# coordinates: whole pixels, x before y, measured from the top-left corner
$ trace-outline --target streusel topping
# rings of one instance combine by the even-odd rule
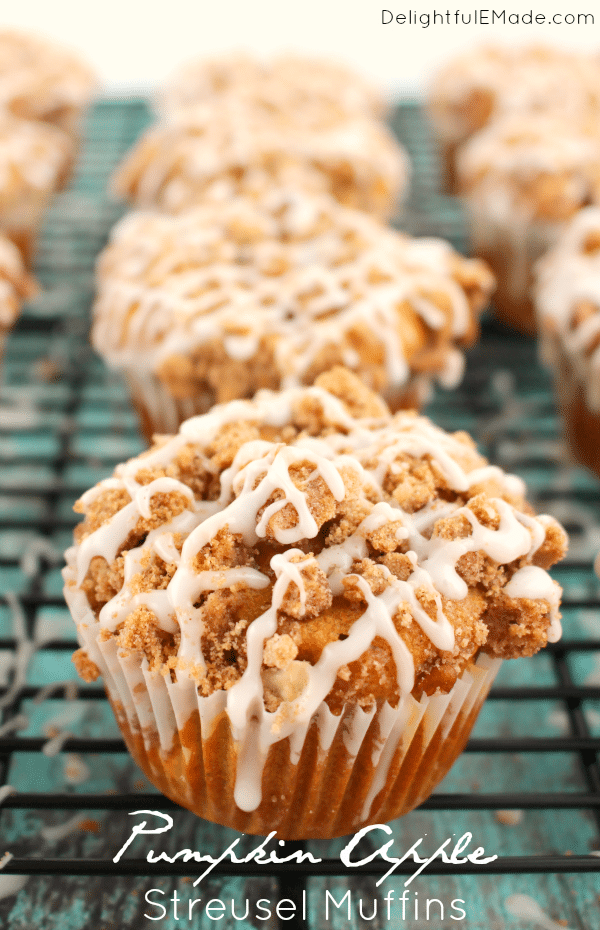
[[[193,61],[183,66],[171,79],[160,97],[159,110],[165,115],[233,92],[256,104],[284,114],[295,113],[297,118],[310,121],[319,110],[334,109],[338,113],[363,113],[369,115],[381,115],[385,108],[382,97],[372,85],[353,70],[337,63],[290,54],[279,56],[271,61],[260,61],[245,53],[239,52],[214,58]]]
[[[274,190],[259,202],[240,198],[233,203],[209,204],[173,217],[158,213],[131,213],[117,226],[98,266],[99,287],[92,340],[97,349],[113,367],[140,366],[157,374],[176,398],[208,392],[219,402],[251,395],[260,387],[276,388],[311,383],[318,374],[338,363],[358,371],[376,390],[398,389],[418,374],[435,375],[446,385],[456,384],[462,375],[462,356],[456,347],[469,344],[477,333],[477,317],[492,291],[493,279],[483,262],[464,259],[442,240],[410,238],[386,227],[358,211],[344,209],[329,197]]]
[[[90,68],[75,54],[55,43],[37,36],[8,29],[0,30],[0,108],[5,109],[23,118],[61,122],[61,110],[72,107],[81,108],[87,103],[95,87],[96,79]]]
[[[461,190],[467,195],[469,202],[490,216],[512,225],[519,220],[528,221],[537,220],[563,222],[584,205],[598,200],[600,193],[600,137],[595,120],[578,120],[548,113],[536,114],[521,114],[515,113],[495,121],[474,136],[461,150],[457,163]]]
[[[62,130],[47,124],[14,117],[7,113],[0,113],[0,212],[8,210],[14,211],[31,192],[51,193],[63,183],[70,168],[73,155],[73,146],[71,140]]]
[[[26,271],[20,252],[14,244],[4,236],[0,234],[0,333],[9,328],[14,322],[18,315],[22,299],[35,296],[38,291],[37,283]]]
[[[529,114],[548,113],[574,119],[600,109],[600,63],[596,56],[545,46],[501,46],[481,45],[452,60],[435,76],[430,89],[429,109],[439,133],[447,141],[460,142],[492,121],[511,113]]]
[[[161,437],[150,451],[118,467],[113,475],[85,494],[75,508],[85,517],[67,554],[66,591],[71,598],[82,592],[100,625],[100,638],[115,638],[122,654],[136,655],[167,676],[194,678],[200,696],[227,691],[227,712],[235,729],[252,715],[287,707],[285,714],[309,719],[323,700],[337,714],[348,701],[365,708],[387,701],[394,706],[403,695],[447,691],[481,651],[504,658],[531,654],[560,635],[558,606],[560,589],[545,570],[564,555],[566,535],[553,518],[535,516],[523,498],[523,482],[488,464],[465,433],[449,434],[411,412],[391,416],[383,403],[346,369],[336,369],[321,376],[313,387],[259,393],[253,401],[235,401],[184,423],[176,437]],[[77,665],[88,677],[95,672],[80,652]]]
[[[406,189],[408,178],[408,160],[405,152],[384,124],[361,113],[344,113],[333,106],[307,103],[303,112],[293,108],[277,108],[239,93],[232,92],[174,113],[169,119],[150,128],[127,155],[112,179],[115,195],[145,207],[157,207],[175,212],[208,199],[226,201],[235,196],[289,181],[292,172],[297,182],[312,189],[326,190],[347,206],[357,207],[382,216],[391,216],[399,195]]]

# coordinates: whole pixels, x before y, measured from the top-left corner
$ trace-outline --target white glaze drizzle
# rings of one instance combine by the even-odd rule
[[[158,106],[159,111],[165,115],[232,92],[259,107],[267,107],[284,115],[295,108],[296,118],[300,107],[300,118],[304,122],[325,111],[357,113],[380,115],[384,107],[382,96],[368,81],[351,69],[325,59],[309,58],[289,54],[278,56],[270,61],[261,61],[243,53],[234,53],[212,58],[191,61],[180,68],[170,79],[161,94]]]
[[[460,150],[456,159],[461,191],[474,213],[514,230],[516,222],[530,223],[536,220],[552,239],[564,225],[567,206],[571,204],[570,215],[592,198],[599,198],[597,165],[600,154],[600,138],[592,121],[586,123],[551,111],[531,114],[511,113],[495,121],[472,137]],[[539,203],[536,182],[550,176],[556,177],[557,191],[552,199],[545,197]]]
[[[403,604],[439,651],[454,650],[454,630],[443,610],[442,598],[463,599],[469,591],[455,566],[464,553],[481,551],[501,565],[532,557],[543,541],[551,518],[536,518],[520,512],[499,496],[489,499],[499,523],[497,530],[481,524],[468,506],[437,500],[410,515],[393,500],[382,499],[386,472],[400,468],[394,460],[399,454],[430,461],[456,492],[463,492],[491,480],[508,495],[518,493],[523,485],[494,466],[487,466],[474,450],[421,417],[410,414],[382,415],[363,419],[354,418],[340,400],[319,387],[280,392],[260,391],[254,400],[215,407],[209,414],[188,420],[177,435],[152,452],[118,467],[116,474],[84,497],[89,506],[104,489],[126,488],[132,500],[67,554],[66,583],[85,578],[91,559],[99,555],[110,562],[139,518],[152,512],[152,494],[145,489],[181,491],[189,508],[149,533],[144,543],[126,554],[123,589],[100,610],[100,626],[114,630],[132,609],[143,604],[153,611],[164,630],[181,633],[176,681],[187,681],[189,666],[206,667],[202,651],[203,607],[196,604],[202,593],[242,584],[251,589],[271,585],[270,577],[248,566],[211,571],[197,569],[197,554],[226,528],[254,547],[269,531],[279,543],[291,547],[269,560],[274,577],[270,607],[247,626],[247,669],[226,693],[226,708],[239,748],[235,795],[239,808],[252,811],[260,802],[260,771],[269,745],[304,728],[332,688],[339,668],[360,658],[377,635],[386,640],[393,654],[400,695],[410,694],[414,684],[414,661],[392,619]],[[290,584],[297,585],[301,617],[307,604],[303,573],[313,565],[323,572],[333,594],[344,594],[344,579],[352,578],[367,604],[344,640],[328,643],[314,667],[302,662],[305,684],[300,694],[289,703],[282,719],[264,711],[262,672],[264,643],[276,632],[278,613]],[[167,486],[162,478],[142,487],[147,493],[140,495],[135,474],[146,466],[167,467],[188,442],[203,456],[222,426],[237,419],[281,427],[290,422],[299,403],[319,402],[327,422],[338,429],[318,438],[307,437],[292,445],[257,439],[241,445],[230,467],[221,473],[221,497],[209,506],[193,501],[187,488],[171,477]],[[351,465],[366,489],[380,497],[351,536],[310,558],[293,544],[316,537],[319,528],[309,508],[306,493],[297,487],[289,470],[299,463],[312,466],[306,483],[322,482],[336,502],[345,500],[344,472]],[[393,527],[398,540],[408,545],[412,572],[404,582],[381,566],[387,585],[377,597],[364,578],[352,572],[353,563],[368,556],[367,538],[385,526]],[[559,636],[557,614],[559,589],[544,570],[528,565],[517,570],[505,590],[510,597],[541,599],[548,603],[551,638]],[[171,557],[176,568],[166,589],[132,594],[130,586],[144,559]],[[463,516],[471,525],[470,536],[450,540],[430,534],[435,521],[448,516]],[[285,529],[268,523],[286,504],[295,510],[295,521]],[[421,605],[416,593],[424,589],[435,602],[435,620]],[[173,545],[174,532],[186,536],[180,555]],[[282,497],[269,505],[275,491]]]
[[[31,210],[31,204],[37,204],[38,200],[29,200],[34,193],[38,197],[43,195],[42,208],[57,187],[71,159],[73,146],[68,135],[56,127],[44,123],[12,117],[5,111],[0,111],[0,189],[2,193],[2,216],[7,220],[9,216],[16,216],[20,206]],[[23,215],[24,225],[28,225],[26,211]]]
[[[27,32],[3,28],[0,32],[0,106],[4,109],[14,109],[29,119],[51,118],[53,112],[67,106],[81,108],[87,103],[91,96],[97,80],[90,69],[76,54],[56,43]]]
[[[445,241],[433,239],[412,239],[380,224],[360,211],[345,209],[328,198],[294,192],[274,191],[259,204],[243,198],[216,207],[207,203],[175,218],[151,212],[130,214],[113,230],[112,241],[99,260],[93,343],[112,366],[157,371],[166,360],[217,340],[231,359],[246,360],[254,356],[265,341],[272,346],[275,367],[283,388],[298,386],[323,351],[340,346],[351,368],[363,364],[356,348],[356,333],[367,330],[380,346],[384,356],[382,365],[390,385],[403,386],[411,375],[410,356],[423,342],[421,319],[434,331],[448,327],[451,358],[438,364],[442,381],[454,385],[463,369],[453,341],[463,339],[479,306],[470,307],[457,269],[476,276],[479,291],[474,304],[485,305],[494,284],[484,264],[459,257]],[[444,294],[445,312],[436,304],[434,294]],[[250,231],[250,242],[240,235],[239,229]]]
[[[207,198],[224,205],[234,192],[261,196],[271,186],[285,182],[300,189],[335,192],[335,184],[331,183],[341,163],[351,174],[355,195],[365,196],[364,208],[387,214],[408,182],[409,162],[405,151],[385,124],[359,111],[351,112],[325,102],[306,108],[264,108],[249,95],[233,92],[220,95],[173,112],[146,132],[127,155],[114,176],[113,188],[117,196],[130,199],[142,206],[151,206],[177,212]]]
[[[600,102],[600,65],[596,55],[568,51],[551,46],[506,46],[485,44],[476,46],[448,63],[435,75],[430,88],[428,108],[437,132],[443,140],[454,143],[462,141],[481,125],[482,116],[487,122],[513,112],[526,115],[542,111],[565,114],[570,118],[596,110]],[[489,105],[489,113],[486,118],[472,102],[474,95],[485,97]]]

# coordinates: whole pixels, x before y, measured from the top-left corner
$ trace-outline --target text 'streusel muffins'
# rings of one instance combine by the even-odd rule
[[[74,660],[86,681],[101,674],[128,746],[145,773],[165,794],[202,816],[245,832],[265,834],[275,829],[281,838],[332,837],[399,816],[424,800],[461,750],[502,658],[530,655],[560,635],[558,586],[545,571],[566,551],[565,532],[550,516],[536,517],[523,498],[523,482],[486,463],[465,433],[450,435],[413,413],[390,414],[383,403],[344,368],[322,375],[313,387],[258,393],[254,400],[232,402],[186,422],[175,437],[164,437],[148,452],[118,467],[113,476],[86,493],[75,508],[86,516],[67,555],[65,595],[77,625],[81,648]]]
[[[536,286],[534,292],[543,359],[553,374],[555,389],[564,419],[570,447],[579,460],[600,476],[600,208],[589,207],[576,214],[556,244],[538,264]]]
[[[147,212],[131,213],[117,226],[98,264],[98,295],[94,309],[93,344],[110,366],[124,371],[148,437],[154,431],[173,432],[184,418],[204,412],[214,403],[253,395],[258,388],[276,388],[312,383],[317,375],[339,363],[355,370],[374,388],[383,392],[393,407],[418,405],[431,378],[453,387],[463,374],[461,346],[469,345],[477,335],[479,311],[487,304],[494,280],[483,262],[464,259],[442,240],[412,238],[388,228],[359,211],[345,209],[330,198],[295,192],[273,191],[259,202],[241,198],[232,203],[206,205],[176,216]]]

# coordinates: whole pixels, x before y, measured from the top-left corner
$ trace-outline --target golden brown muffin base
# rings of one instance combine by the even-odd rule
[[[246,833],[264,836],[275,829],[280,839],[330,838],[348,834],[367,824],[387,821],[404,815],[424,801],[445,775],[464,748],[494,675],[478,691],[474,704],[467,699],[448,732],[443,734],[444,715],[429,743],[426,738],[427,715],[420,721],[408,748],[400,738],[387,773],[386,782],[370,804],[368,816],[363,818],[362,813],[376,769],[372,761],[380,749],[380,709],[373,718],[356,757],[348,753],[344,739],[354,711],[346,708],[329,750],[321,750],[317,722],[311,722],[297,765],[291,761],[289,738],[284,739],[271,746],[263,771],[261,804],[255,811],[243,812],[234,802],[234,792],[237,753],[228,718],[224,711],[215,720],[207,737],[202,739],[200,716],[194,712],[177,735],[171,750],[166,753],[161,750],[157,730],[142,732],[132,729],[122,706],[112,701],[114,712],[129,750],[136,762],[153,784],[169,798],[203,818]]]
[[[535,312],[531,297],[533,282],[533,270],[535,263],[543,254],[544,248],[526,242],[525,237],[508,235],[504,236],[496,230],[496,242],[490,242],[488,236],[483,242],[474,229],[473,240],[473,253],[488,263],[497,281],[497,286],[492,299],[492,309],[495,315],[501,322],[526,335],[535,336],[537,331]]]
[[[445,141],[439,143],[440,182],[442,192],[446,194],[456,196],[459,192],[459,187],[458,176],[456,168],[456,162],[459,149],[462,143]]]
[[[578,461],[600,477],[600,413],[594,412],[587,406],[585,388],[576,376],[569,360],[560,346],[559,340],[557,336],[553,340],[553,356],[557,362],[554,372],[555,391],[564,421],[566,438],[569,448]]]
[[[125,376],[129,389],[132,403],[137,413],[142,434],[150,444],[155,434],[171,434],[176,432],[183,421],[193,416],[206,414],[215,403],[212,393],[199,393],[192,397],[178,398],[171,395],[161,380],[151,373],[142,374],[126,371]],[[429,397],[424,378],[418,376],[398,388],[389,388],[381,393],[392,413],[410,409],[420,410]]]

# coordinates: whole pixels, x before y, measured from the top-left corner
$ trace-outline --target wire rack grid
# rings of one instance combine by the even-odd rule
[[[154,792],[129,760],[100,685],[76,685],[69,655],[77,643],[61,594],[60,564],[76,520],[71,508],[77,496],[143,447],[125,389],[92,354],[88,339],[94,261],[121,209],[105,195],[108,174],[150,117],[143,100],[101,101],[90,115],[82,156],[71,188],[58,197],[40,241],[37,272],[45,293],[27,308],[7,347],[0,405],[0,787],[0,812],[0,833],[9,854],[0,873],[0,918],[10,928],[56,925],[32,922],[35,907],[66,889],[86,901],[79,924],[71,911],[69,927],[102,929],[120,914],[120,927],[142,927],[139,875],[179,888],[191,871],[185,863],[148,865],[141,845],[116,864],[111,860],[130,830],[129,812],[142,809],[169,811],[176,821],[172,848],[225,848],[232,832],[200,823]],[[480,344],[470,353],[465,380],[457,391],[435,396],[427,412],[445,429],[468,429],[493,461],[525,478],[533,505],[556,515],[572,534],[571,556],[554,574],[564,586],[565,638],[528,663],[506,663],[462,758],[436,793],[418,811],[393,826],[396,839],[470,830],[499,857],[488,866],[431,864],[427,873],[464,891],[473,873],[472,893],[480,894],[488,875],[537,875],[548,901],[571,893],[573,914],[582,930],[596,926],[600,839],[600,588],[591,563],[600,546],[599,482],[568,462],[560,438],[560,427],[546,374],[538,367],[534,342],[513,336],[487,320]],[[457,202],[438,193],[436,156],[417,105],[405,102],[395,112],[392,124],[411,152],[415,169],[411,198],[400,221],[414,233],[443,235],[464,251],[465,231]],[[306,888],[314,900],[326,875],[341,883],[366,882],[377,896],[375,881],[388,867],[378,858],[347,876],[335,844],[308,844],[324,860],[316,865],[242,866],[224,862],[210,876],[217,890],[252,879],[253,895],[265,890],[297,900]],[[319,926],[315,901],[307,917],[298,915],[280,926]],[[59,883],[48,877],[34,890],[28,878],[61,875]],[[77,877],[86,875],[97,883],[85,889]],[[396,873],[407,875],[415,867],[406,861]],[[489,913],[480,926],[493,927]]]

